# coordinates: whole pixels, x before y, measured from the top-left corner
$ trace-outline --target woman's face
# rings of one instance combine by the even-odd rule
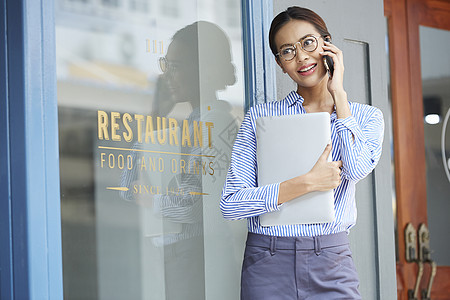
[[[166,58],[170,66],[168,73],[166,75],[167,84],[175,102],[193,101],[198,100],[199,94],[199,78],[198,63],[194,62],[199,59],[197,57],[198,55],[196,50],[194,53],[183,44],[177,41],[173,41],[168,48]]]
[[[278,50],[284,45],[289,44],[293,45],[306,36],[311,35],[317,37],[318,45],[314,51],[308,52],[302,49],[300,44],[296,44],[296,55],[292,60],[286,61],[281,57],[278,56],[277,62],[280,66],[297,84],[299,88],[308,88],[315,87],[324,82],[326,87],[327,78],[326,74],[326,70],[323,62],[323,58],[320,56],[319,52],[323,51],[323,39],[312,24],[306,21],[298,20],[292,20],[286,24],[276,33],[275,40]]]

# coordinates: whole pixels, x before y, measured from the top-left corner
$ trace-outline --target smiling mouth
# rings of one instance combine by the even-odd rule
[[[314,64],[306,68],[302,69],[297,72],[301,73],[305,73],[313,69],[318,65],[316,64]]]

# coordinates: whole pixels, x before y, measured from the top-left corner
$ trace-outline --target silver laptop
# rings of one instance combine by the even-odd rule
[[[326,147],[331,141],[330,114],[325,112],[277,116],[261,117],[256,120],[258,186],[281,182],[306,173],[310,171]],[[279,211],[271,212],[260,215],[260,222],[262,226],[271,226],[293,224],[331,223],[335,218],[333,190],[323,192],[313,192],[284,203]],[[331,162],[331,153],[327,160]]]

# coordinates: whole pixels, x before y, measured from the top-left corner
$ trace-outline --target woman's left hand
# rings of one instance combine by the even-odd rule
[[[344,92],[343,83],[344,66],[343,59],[343,52],[337,47],[333,44],[325,41],[325,45],[323,47],[324,52],[320,52],[323,58],[326,54],[333,59],[334,65],[334,70],[333,77],[329,78],[327,87],[329,91],[333,96],[342,92]]]

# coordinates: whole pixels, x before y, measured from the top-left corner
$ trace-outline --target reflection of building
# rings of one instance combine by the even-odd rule
[[[182,27],[199,19],[210,20],[219,24],[228,31],[236,60],[241,58],[240,9],[237,1],[225,1],[213,5],[208,1],[195,1],[195,5],[188,1],[141,1],[137,0],[121,1],[79,1],[65,0],[55,2],[55,13],[57,26],[56,31],[58,57],[58,78],[63,79],[72,78],[79,82],[86,78],[89,82],[93,79],[100,84],[112,85],[126,90],[135,89],[145,92],[151,90],[160,71],[154,58],[164,56],[173,34]],[[232,101],[238,105],[242,99],[238,86],[233,89]],[[235,74],[241,79],[241,73]]]
[[[165,298],[166,258],[176,254],[157,247],[141,235],[141,224],[153,219],[141,216],[154,213],[154,205],[140,207],[131,202],[123,201],[109,190],[101,188],[111,184],[110,178],[121,176],[121,170],[98,170],[97,110],[147,116],[152,106],[159,74],[158,58],[165,56],[173,35],[179,29],[198,20],[207,20],[220,26],[230,39],[237,80],[236,84],[216,94],[231,105],[231,113],[238,121],[242,119],[243,106],[263,101],[268,90],[290,89],[282,79],[282,74],[272,75],[273,58],[267,48],[267,26],[274,12],[290,1],[132,0],[63,0],[52,2],[45,0],[3,0],[0,5],[4,17],[0,25],[3,41],[0,45],[0,241],[0,299],[61,299],[63,293],[85,299],[123,299],[149,295],[159,300]],[[420,0],[384,1],[384,9],[390,28],[384,29],[383,0],[344,2],[305,1],[301,3],[323,13],[332,28],[342,27],[333,40],[353,53],[346,56],[346,70],[355,70],[350,86],[364,82],[366,100],[382,105],[389,126],[390,106],[384,96],[386,88],[384,37],[389,34],[392,107],[394,138],[396,193],[391,194],[390,188],[388,148],[384,148],[384,158],[370,181],[363,182],[357,187],[363,201],[358,201],[359,221],[351,236],[354,241],[354,255],[361,277],[365,299],[395,299],[394,258],[391,234],[394,230],[389,209],[391,196],[397,199],[398,245],[398,288],[403,296],[414,287],[418,269],[417,262],[406,262],[403,228],[406,223],[429,223],[433,259],[437,260],[439,267],[431,298],[439,294],[448,296],[448,283],[441,283],[448,269],[446,206],[446,184],[441,153],[442,120],[448,110],[448,62],[447,50],[449,23],[448,8],[448,2]],[[208,300],[227,296],[224,290],[236,296],[245,230],[240,223],[224,222],[215,209],[221,178],[218,171],[209,187],[215,193],[202,208],[212,213],[202,215],[209,226],[203,229],[203,259],[206,264],[204,285]],[[441,124],[423,124],[423,96],[434,96],[438,91],[441,98]],[[219,156],[226,165],[236,127],[222,124],[225,129],[218,133],[219,146],[207,154]],[[193,110],[187,103],[179,103],[167,118],[186,120]],[[420,52],[427,53],[419,45],[425,36],[430,38],[431,51],[422,58],[422,70],[426,80],[420,81]],[[438,27],[446,30],[433,37],[430,29],[418,29],[419,25]],[[421,288],[427,288],[430,266],[426,263]],[[225,256],[214,256],[221,251],[221,242],[233,249]],[[173,232],[179,229],[161,221],[162,231]],[[427,194],[426,178],[437,186]],[[438,163],[430,168],[427,159]],[[439,72],[443,79],[431,78]],[[114,152],[116,161],[122,152]],[[219,275],[231,279],[217,280]]]

